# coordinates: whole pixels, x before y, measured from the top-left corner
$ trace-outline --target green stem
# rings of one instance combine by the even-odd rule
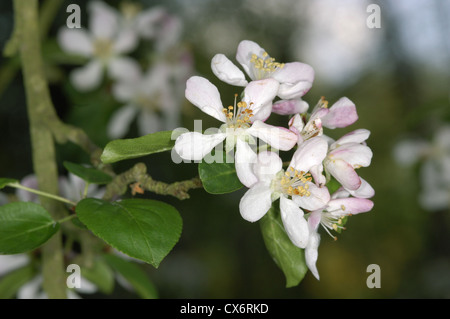
[[[60,224],[72,219],[78,216],[74,215],[76,214],[71,214],[73,215],[70,215],[57,221]]]
[[[18,47],[21,59],[26,96],[32,148],[33,165],[35,174],[37,178],[40,190],[46,193],[58,194],[58,174],[53,136],[46,122],[50,119],[56,118],[56,114],[52,104],[49,91],[44,72],[39,33],[38,0],[14,0],[15,20],[15,29],[14,38],[19,37]],[[42,259],[43,287],[50,298],[66,298],[66,277],[64,266],[61,231],[59,231],[42,246]],[[59,220],[67,216],[64,208],[58,202],[53,199],[41,197],[40,201],[55,220]]]
[[[55,195],[24,186],[18,183],[10,183],[6,186],[14,187],[15,188],[22,189],[29,192],[42,196],[60,201],[64,203],[66,203],[72,206],[76,206],[76,203],[65,198]]]

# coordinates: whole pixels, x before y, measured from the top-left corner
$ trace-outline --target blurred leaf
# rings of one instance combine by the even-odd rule
[[[236,174],[235,163],[226,163],[226,153],[222,152],[223,163],[211,162],[213,163],[208,163],[203,160],[203,161],[199,163],[198,168],[199,176],[202,182],[204,188],[208,193],[215,194],[221,194],[233,192],[243,187],[243,185],[240,181]],[[219,156],[220,159],[220,153]]]
[[[6,178],[0,178],[0,189],[1,189],[7,186],[8,184],[13,183],[17,183],[18,181],[14,179]]]
[[[152,265],[157,268],[162,260],[170,251],[174,246],[178,240],[181,234],[182,224],[182,219],[178,212],[173,206],[159,201],[142,199],[128,199],[117,202],[108,202],[103,200],[91,198],[87,198],[78,203],[76,210],[79,219],[97,236],[113,247],[126,254],[137,259],[142,260]]]
[[[15,202],[0,206],[0,254],[15,254],[30,251],[40,246],[56,233],[59,228],[59,224],[54,221],[49,214],[41,205],[29,202]]]
[[[86,167],[79,164],[72,163],[65,160],[63,164],[68,171],[84,180],[89,183],[96,184],[106,184],[113,180],[111,176],[103,172],[91,167]]]
[[[0,299],[9,299],[14,298],[17,292],[20,288],[22,286],[26,283],[32,279],[35,274],[34,269],[32,265],[28,265],[12,271],[1,278],[0,283]]]
[[[146,273],[136,264],[130,261],[125,260],[117,256],[113,255],[104,255],[103,257],[106,262],[115,270],[123,276],[131,285],[135,290],[135,291],[141,298],[148,299],[154,299],[158,298],[158,293],[156,288],[152,282],[149,279]]]
[[[83,267],[82,276],[97,286],[102,293],[109,294],[113,293],[114,287],[114,275],[113,271],[108,264],[101,259],[95,259],[91,267]]]
[[[294,245],[286,234],[284,227],[282,223],[278,205],[274,204],[266,214],[260,221],[261,229],[265,244],[271,256],[275,262],[284,273],[286,280],[286,287],[292,287],[298,285],[303,279],[308,269],[305,262],[304,254],[304,250]]]
[[[162,131],[131,139],[121,139],[112,141],[106,145],[100,159],[105,163],[114,163],[123,160],[136,158],[155,153],[163,152],[172,149],[175,142],[172,138],[172,131]]]

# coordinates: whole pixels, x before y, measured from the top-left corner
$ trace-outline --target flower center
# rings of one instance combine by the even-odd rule
[[[103,60],[107,60],[112,54],[112,49],[113,45],[111,41],[107,39],[97,39],[94,43],[94,55]]]
[[[130,2],[126,1],[128,2],[122,2],[120,5],[120,10],[126,20],[130,21],[136,17],[142,10],[142,6],[141,5]]]
[[[345,206],[341,204],[341,207],[337,209],[329,211],[322,211],[321,215],[321,219],[320,223],[329,235],[335,240],[337,240],[337,237],[332,235],[330,231],[331,230],[333,230],[339,232],[346,229],[344,226],[345,222],[344,223],[344,218],[346,218],[346,216],[337,216],[332,213],[339,212],[341,212],[346,210]]]
[[[254,74],[257,79],[263,79],[271,75],[275,71],[284,67],[284,63],[275,62],[275,59],[270,57],[267,52],[264,52],[261,58],[254,54],[253,53],[250,62],[254,64]]]
[[[291,196],[295,195],[308,197],[312,194],[308,191],[310,185],[306,184],[312,180],[311,174],[300,171],[295,170],[291,166],[284,174],[279,181],[281,189],[281,192],[287,195]]]
[[[236,103],[237,94],[235,94],[234,106],[227,106],[229,107],[222,110],[226,117],[226,123],[229,128],[249,128],[251,124],[251,117],[253,117],[253,110],[249,107],[251,107],[253,103],[250,103],[250,105],[243,101]]]

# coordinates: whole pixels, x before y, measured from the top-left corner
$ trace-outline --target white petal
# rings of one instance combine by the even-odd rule
[[[239,43],[237,50],[236,59],[241,65],[252,80],[257,80],[253,72],[253,65],[250,61],[253,53],[257,55],[257,56],[261,57],[265,51],[265,50],[256,43],[252,41],[248,40],[244,40]]]
[[[213,72],[220,80],[232,85],[239,86],[246,86],[248,83],[243,72],[223,54],[216,54],[213,58],[211,62],[211,68]]]
[[[255,81],[250,82],[246,87],[244,91],[244,96],[243,101],[247,103],[248,107],[252,109],[254,117],[258,116],[258,112],[262,111],[264,112],[267,108],[271,113],[272,107],[272,102],[276,95],[279,87],[279,83],[273,79],[269,78],[266,79]]]
[[[393,155],[396,161],[401,164],[409,165],[413,164],[419,160],[423,155],[427,153],[430,148],[429,142],[422,140],[405,140],[400,142],[395,145],[393,151]]]
[[[76,89],[80,91],[86,91],[91,90],[97,88],[100,84],[102,80],[103,76],[103,66],[99,60],[93,60],[81,68],[76,69],[71,72],[70,77],[71,82]]]
[[[223,106],[220,98],[220,94],[216,86],[206,79],[202,77],[197,76],[193,76],[187,80],[186,87],[185,95],[188,100],[207,114],[214,117],[220,121],[226,122],[226,118],[223,112]]]
[[[366,129],[358,129],[356,130],[346,134],[340,138],[334,143],[337,145],[342,145],[348,143],[362,143],[366,141],[369,137],[370,135],[370,131]]]
[[[290,63],[286,63],[283,68],[278,69],[272,76],[273,78],[277,80],[280,84],[278,95],[281,99],[296,99],[301,97],[307,93],[310,89],[314,80],[314,70],[310,65],[298,62],[294,62]]]
[[[280,150],[287,151],[293,148],[296,144],[298,139],[297,135],[293,132],[287,129],[270,125],[258,120],[253,123],[253,124],[248,130],[247,128],[247,133],[262,140],[273,147]]]
[[[358,189],[361,185],[361,180],[353,167],[349,164],[344,161],[339,159],[329,161],[325,161],[325,168],[345,189],[354,191]]]
[[[308,244],[305,250],[305,258],[306,264],[310,270],[313,275],[319,280],[319,274],[317,269],[316,264],[318,257],[318,248],[320,244],[320,235],[316,232],[311,232],[309,239]]]
[[[110,77],[115,80],[130,84],[135,86],[135,92],[136,90],[136,85],[143,77],[140,65],[134,59],[127,57],[118,57],[110,60],[108,64],[108,72]]]
[[[330,199],[330,195],[327,186],[322,187],[318,187],[313,183],[307,183],[309,188],[310,196],[304,196],[296,195],[292,196],[293,201],[299,206],[307,210],[311,211],[316,210],[322,208],[326,206]]]
[[[285,229],[288,236],[294,245],[301,248],[305,248],[307,246],[309,235],[309,230],[307,221],[305,220],[303,211],[291,200],[281,195],[280,200],[280,206],[281,218]]]
[[[93,1],[88,4],[89,16],[89,27],[92,32],[96,38],[101,39],[112,39],[116,33],[118,29],[118,23],[119,19],[118,12],[113,8],[101,1]]]
[[[114,112],[108,124],[107,130],[109,138],[116,139],[124,137],[128,131],[132,122],[137,114],[138,110],[136,107],[130,104],[120,108]]]
[[[272,204],[271,197],[271,191],[270,187],[263,182],[259,182],[252,186],[244,195],[241,199],[239,206],[239,209],[242,217],[246,220],[251,222],[255,222],[262,218],[267,212],[270,208]]]
[[[253,172],[252,167],[256,160],[257,155],[252,149],[248,143],[238,138],[236,146],[235,163],[236,172],[239,179],[246,187],[250,187],[255,184],[258,180],[257,176]]]
[[[28,264],[29,263],[29,259],[28,255],[24,254],[17,254],[13,255],[0,255],[0,277],[11,271],[22,267]]]
[[[64,27],[57,33],[57,38],[58,42],[64,52],[65,51],[74,54],[78,54],[83,56],[88,57],[92,56],[94,51],[93,44],[89,34],[83,29],[69,29]]]
[[[299,171],[308,172],[313,166],[320,165],[326,156],[328,148],[328,145],[326,141],[320,137],[314,137],[300,144],[293,156],[290,166]]]
[[[227,136],[225,133],[220,133],[209,135],[204,135],[198,132],[189,132],[181,135],[177,138],[175,144],[174,149],[182,159],[189,160],[200,160],[214,148],[215,146],[224,141]]]
[[[152,38],[156,35],[157,31],[157,23],[161,21],[167,14],[166,10],[162,7],[153,7],[138,14],[136,18],[136,28],[139,33],[143,38],[148,39]]]
[[[254,164],[252,169],[259,181],[264,181],[270,183],[274,178],[276,174],[282,170],[282,161],[280,157],[276,153],[267,151],[262,151],[264,152],[259,153]]]
[[[371,185],[365,180],[364,179],[360,177],[361,183],[360,187],[356,190],[346,190],[353,196],[359,198],[370,198],[374,196],[375,194],[375,192]]]
[[[137,34],[134,30],[130,29],[127,29],[120,31],[117,36],[114,40],[113,47],[113,52],[117,54],[125,54],[129,53],[134,50],[137,46],[139,42],[139,39]]]
[[[137,122],[139,131],[139,134],[142,136],[149,134],[154,133],[161,130],[161,120],[159,115],[151,110],[143,109],[145,110],[142,110],[137,118]]]
[[[351,165],[352,167],[356,168],[363,167],[367,167],[370,165],[373,153],[369,147],[361,144],[353,143],[347,143],[335,149],[328,154],[328,156],[331,160],[335,159],[339,159],[344,161]]]

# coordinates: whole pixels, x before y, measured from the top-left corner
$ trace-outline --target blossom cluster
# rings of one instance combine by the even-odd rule
[[[312,67],[301,62],[279,63],[254,41],[244,40],[238,45],[236,59],[244,72],[223,54],[216,54],[211,61],[212,72],[222,81],[230,85],[244,87],[239,101],[236,93],[233,105],[224,108],[217,87],[204,77],[194,76],[187,80],[185,94],[186,98],[199,109],[223,123],[214,134],[203,134],[199,132],[182,133],[176,140],[174,149],[183,160],[201,160],[214,149],[225,147],[225,152],[234,152],[236,173],[239,179],[248,189],[240,200],[239,207],[240,213],[245,220],[252,222],[260,220],[278,199],[281,218],[286,233],[294,245],[305,250],[306,264],[318,280],[319,276],[316,266],[320,236],[318,232],[320,224],[329,233],[343,229],[346,217],[371,210],[374,203],[368,199],[374,196],[374,189],[358,174],[357,168],[370,166],[373,151],[365,144],[371,133],[365,129],[357,129],[335,140],[325,135],[323,130],[347,127],[358,120],[355,103],[343,96],[330,107],[325,99],[321,98],[315,107],[308,113],[309,105],[301,98],[311,89],[314,78],[314,71]],[[290,116],[286,127],[273,126],[265,122],[272,113]],[[289,164],[285,169],[279,151],[295,150]],[[328,185],[332,179],[341,185],[331,195]],[[271,150],[255,147],[257,139],[269,145]]]
[[[184,82],[192,71],[192,60],[190,52],[180,43],[182,24],[180,19],[159,6],[142,10],[138,4],[124,2],[119,10],[101,1],[96,0],[88,3],[89,28],[71,29],[63,26],[58,32],[58,42],[63,51],[86,58],[86,64],[73,70],[70,74],[70,82],[80,92],[90,91],[99,87],[105,75],[113,81],[112,92],[115,99],[123,105],[112,116],[107,128],[109,137],[114,139],[123,137],[128,131],[132,122],[136,119],[140,135],[144,135],[165,129],[172,129],[177,126]],[[142,63],[129,55],[138,51],[142,43],[152,43],[151,52],[145,51],[145,58],[150,62]]]

